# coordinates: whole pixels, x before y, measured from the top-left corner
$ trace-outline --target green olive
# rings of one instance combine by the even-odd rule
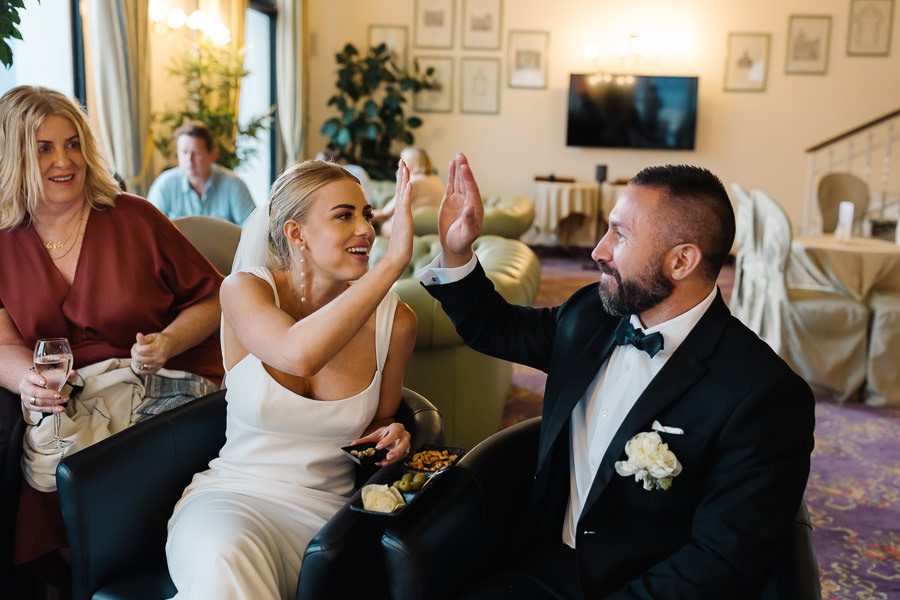
[[[405,493],[410,491],[410,482],[402,479],[394,485],[401,493]]]
[[[408,483],[412,481],[413,477],[414,476],[410,473],[404,473],[401,478],[401,481],[404,481]]]

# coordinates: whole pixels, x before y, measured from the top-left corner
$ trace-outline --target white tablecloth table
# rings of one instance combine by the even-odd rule
[[[818,286],[849,295],[858,301],[865,301],[872,291],[900,291],[900,246],[884,240],[874,238],[852,237],[847,242],[840,242],[832,234],[793,238],[788,277],[791,286]]]
[[[561,182],[535,181],[534,188],[535,218],[532,228],[521,239],[527,243],[551,245],[594,247],[598,241],[598,220],[602,216],[600,202],[600,185],[596,182],[565,183]]]

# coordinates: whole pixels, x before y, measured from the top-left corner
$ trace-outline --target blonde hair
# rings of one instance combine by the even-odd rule
[[[268,240],[269,260],[270,266],[275,269],[284,269],[290,267],[292,247],[284,233],[284,225],[291,219],[304,224],[311,205],[310,196],[319,189],[330,183],[344,179],[349,179],[359,184],[358,179],[339,165],[321,160],[308,160],[287,168],[270,187]]]
[[[86,177],[84,187],[85,198],[92,207],[113,206],[120,190],[91,131],[83,109],[73,101],[59,92],[45,87],[23,85],[11,89],[0,98],[0,230],[12,228],[22,223],[27,217],[31,217],[44,194],[44,189],[38,156],[37,131],[48,116],[60,116],[70,121],[77,132],[86,165]]]
[[[420,148],[412,147],[408,147],[401,151],[400,158],[407,164],[411,174],[432,174],[435,170],[433,165],[426,151]]]

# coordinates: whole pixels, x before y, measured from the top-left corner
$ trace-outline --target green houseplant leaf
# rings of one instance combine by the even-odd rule
[[[415,71],[411,73],[397,66],[385,44],[369,48],[363,56],[352,44],[348,44],[335,55],[337,64],[336,92],[328,102],[339,114],[325,121],[319,132],[328,139],[328,149],[334,152],[336,159],[360,165],[375,179],[393,179],[400,150],[414,141],[412,130],[422,126],[422,118],[405,116],[404,111],[408,94],[435,87],[434,69],[421,73],[416,65]]]
[[[242,142],[256,137],[262,131],[271,128],[274,107],[264,114],[253,117],[243,125],[238,122],[237,109],[240,82],[249,72],[243,67],[243,53],[230,46],[215,46],[208,40],[201,40],[195,48],[190,48],[174,59],[172,64],[167,70],[171,76],[179,78],[187,94],[184,104],[178,109],[167,109],[153,116],[155,125],[154,145],[169,163],[174,164],[175,156],[173,132],[185,120],[199,120],[207,125],[217,141],[219,152],[217,162],[232,170],[252,155],[254,150],[246,147]]]

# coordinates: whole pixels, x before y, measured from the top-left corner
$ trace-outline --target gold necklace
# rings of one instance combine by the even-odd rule
[[[42,241],[43,246],[48,250],[63,248],[73,239],[79,230],[85,214],[84,207],[82,207],[79,212],[79,218],[75,228],[74,228],[72,233],[63,241],[52,242]]]
[[[70,236],[67,241],[62,243],[62,246],[58,245],[52,245],[53,248],[65,247],[69,240],[75,239],[70,247],[60,255],[55,257],[51,255],[51,259],[55,262],[60,260],[67,256],[78,244],[78,234],[82,229],[82,225],[84,221],[85,210],[83,206],[76,228],[74,236]],[[44,246],[49,250],[51,249],[47,242],[43,242]]]

